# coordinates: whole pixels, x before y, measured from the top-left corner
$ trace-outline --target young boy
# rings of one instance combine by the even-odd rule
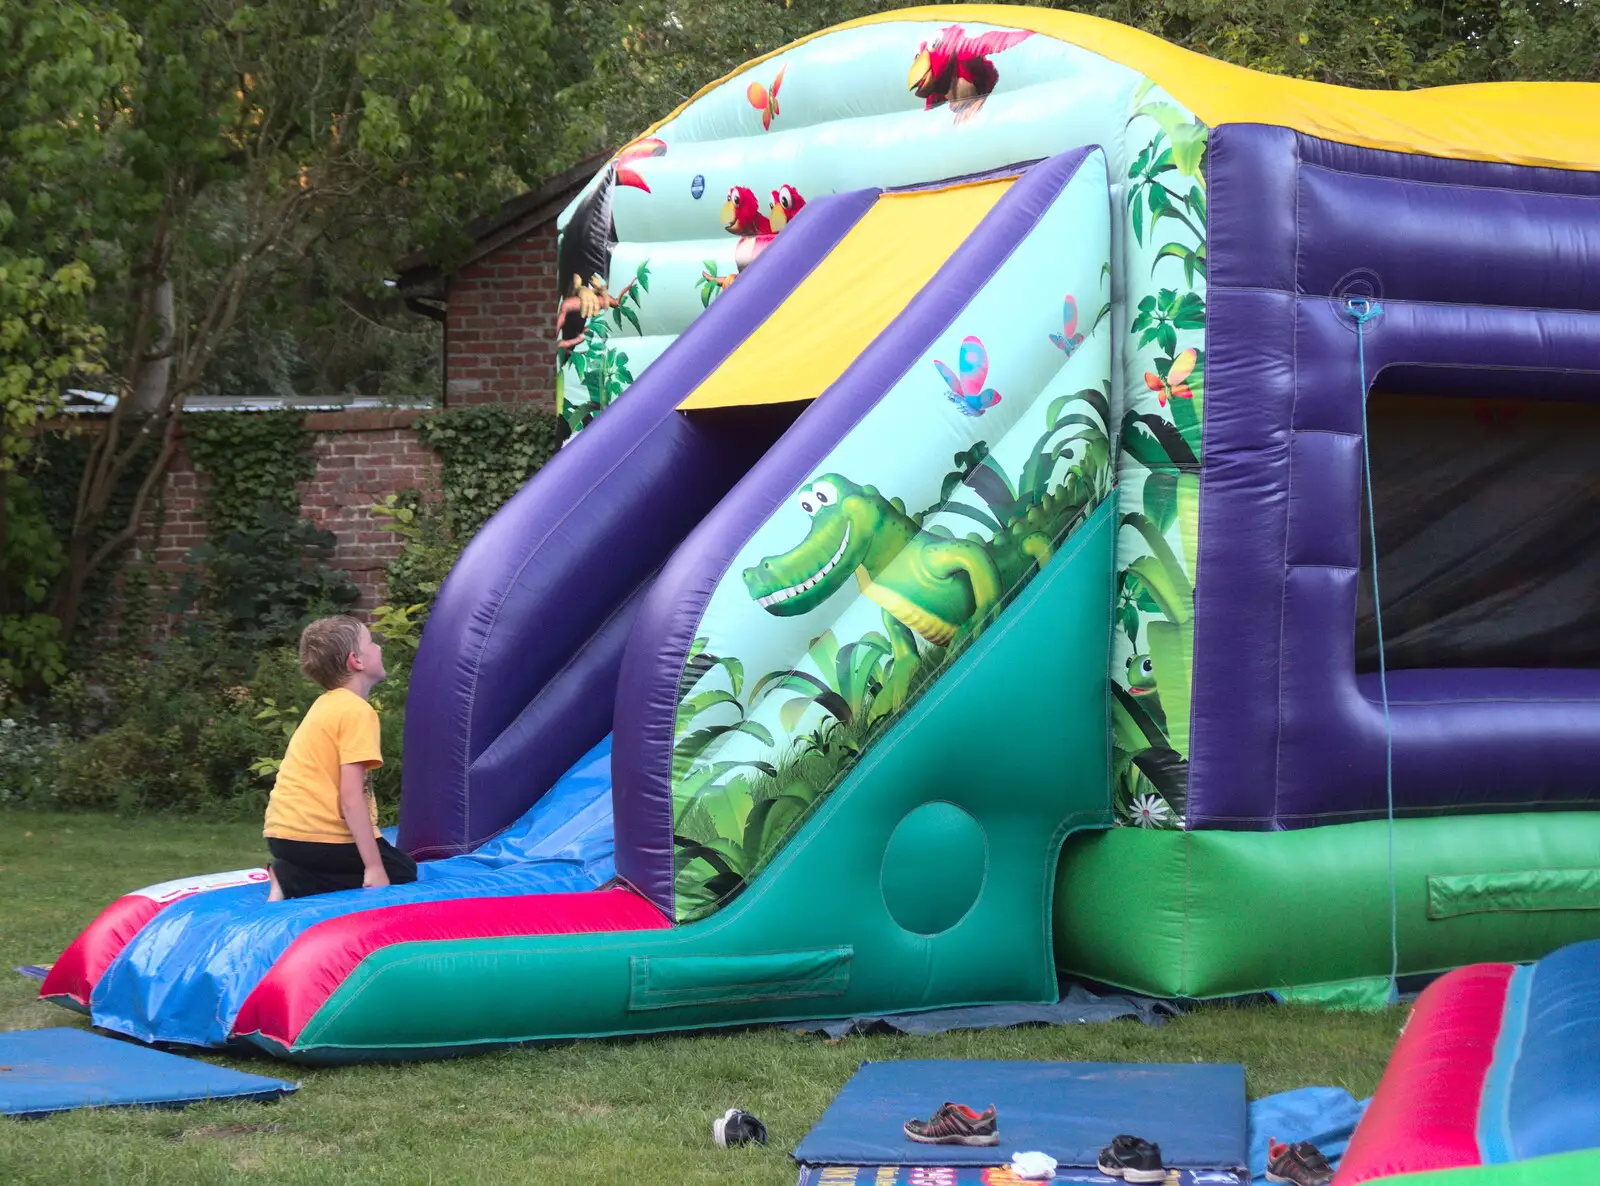
[[[299,663],[304,674],[327,690],[309,708],[289,742],[267,805],[264,832],[271,853],[269,902],[347,889],[373,888],[416,881],[417,864],[378,835],[376,802],[366,785],[368,771],[382,764],[379,719],[367,699],[372,688],[386,677],[381,647],[374,643],[367,627],[349,616],[316,620],[304,629],[299,646]]]

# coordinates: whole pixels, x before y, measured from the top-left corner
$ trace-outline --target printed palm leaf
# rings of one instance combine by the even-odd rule
[[[875,703],[885,683],[891,646],[886,636],[874,631],[857,640],[840,647],[831,628],[812,640],[808,653],[818,672],[793,669],[769,672],[752,689],[752,703],[759,701],[765,692],[781,690],[802,693],[781,705],[779,716],[782,727],[793,734],[804,715],[815,704],[844,725],[876,718]]]
[[[1193,647],[1193,618],[1182,623],[1160,620],[1150,622],[1146,628],[1149,652],[1165,718],[1167,744],[1180,755],[1188,752],[1191,694],[1190,658]]]
[[[1199,473],[1199,461],[1192,447],[1171,421],[1153,413],[1141,413],[1130,410],[1122,420],[1122,446],[1124,452],[1154,472]]]
[[[712,788],[700,795],[693,816],[684,816],[684,825],[710,826],[714,834],[686,834],[689,828],[681,826],[674,836],[676,874],[675,886],[680,918],[696,917],[743,889],[805,819],[822,796],[803,782],[795,781],[778,793],[756,800],[743,778],[719,788]]]
[[[745,708],[739,697],[743,682],[743,666],[737,659],[713,655],[707,651],[708,639],[698,636],[692,643],[682,676],[674,726],[673,779],[681,778],[712,743],[728,734],[742,733],[753,737],[770,747],[774,742],[769,730],[760,724],[745,719]],[[693,691],[709,673],[720,668],[727,676],[730,688]],[[734,720],[692,728],[699,717],[720,708],[733,712]]]
[[[1166,142],[1172,168],[1201,187],[1206,185],[1202,166],[1207,144],[1209,128],[1186,113],[1174,103],[1158,101],[1148,103],[1144,101],[1156,84],[1147,78],[1135,93],[1134,101],[1137,106],[1127,122],[1128,127],[1140,118],[1148,118],[1157,124],[1161,132],[1153,143]]]
[[[1186,284],[1193,286],[1196,275],[1203,277],[1207,276],[1207,248],[1204,240],[1197,246],[1191,246],[1175,241],[1164,244],[1158,250],[1151,269],[1152,274],[1163,259],[1178,259],[1184,270]]]
[[[1096,458],[1095,445],[1105,452],[1105,463],[1109,466],[1109,444],[1107,429],[1110,423],[1109,392],[1093,387],[1054,398],[1047,408],[1045,418],[1046,428],[1034,444],[1022,471],[1018,486],[1019,504],[1035,505],[1048,493],[1057,462],[1081,441],[1085,446],[1079,460],[1093,462]],[[1067,409],[1079,403],[1088,405],[1093,415]],[[1071,428],[1081,430],[1064,439],[1056,439]]]
[[[1179,754],[1186,753],[1189,731],[1194,600],[1193,587],[1185,567],[1168,542],[1157,518],[1135,511],[1122,517],[1122,526],[1134,528],[1142,538],[1148,554],[1137,557],[1126,567],[1127,576],[1138,583],[1141,593],[1154,602],[1163,618],[1146,626],[1147,644],[1166,720],[1163,743]],[[1146,504],[1162,514],[1168,497],[1159,490],[1150,496]],[[1178,480],[1171,490],[1172,518],[1181,519],[1177,503],[1184,484]]]
[[[1112,711],[1114,747],[1130,759],[1174,809],[1181,812],[1186,798],[1187,762],[1170,743],[1167,735],[1129,691],[1112,683],[1113,700]]]
[[[737,697],[741,691],[744,674],[743,664],[735,658],[718,656],[708,651],[709,641],[707,637],[701,636],[694,639],[687,655],[683,674],[680,679],[679,701],[680,705],[704,677],[712,671],[720,667],[727,673],[733,695]]]
[[[1013,511],[1016,498],[1015,490],[1002,465],[992,457],[986,441],[979,440],[953,456],[954,469],[942,478],[938,501],[915,516],[920,524],[936,514],[949,514],[961,516],[977,522],[992,535],[1000,530],[1000,526]],[[955,493],[964,485],[978,493],[988,510],[982,510],[954,500]]]
[[[701,276],[696,285],[697,291],[702,303],[702,308],[708,308],[712,300],[722,291],[722,286],[717,282],[721,277],[716,260],[703,260],[703,267]]]

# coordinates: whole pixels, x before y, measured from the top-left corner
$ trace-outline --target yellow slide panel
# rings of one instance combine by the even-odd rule
[[[1014,183],[1014,176],[881,196],[853,228],[769,318],[678,405],[683,410],[779,403],[814,399],[838,379],[847,368],[909,304]],[[754,270],[734,283],[759,282],[759,259]]]

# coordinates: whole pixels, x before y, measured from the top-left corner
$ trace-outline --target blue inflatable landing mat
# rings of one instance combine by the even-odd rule
[[[1016,1186],[1024,1180],[1010,1176],[1005,1168],[970,1166],[876,1166],[808,1165],[801,1168],[797,1186],[1000,1186]],[[1246,1175],[1232,1171],[1198,1170],[1174,1170],[1162,1186],[1250,1186]],[[1058,1168],[1048,1181],[1099,1186],[1118,1186],[1117,1181],[1092,1169]]]
[[[863,1063],[794,1152],[795,1159],[809,1166],[916,1166],[1009,1165],[1013,1152],[1035,1150],[1049,1154],[1063,1167],[1094,1167],[1100,1149],[1119,1133],[1133,1133],[1159,1144],[1167,1167],[1211,1171],[1240,1171],[1248,1164],[1247,1113],[1244,1069],[1237,1065],[928,1060]],[[927,1117],[946,1100],[982,1109],[993,1103],[997,1110],[999,1145],[985,1148],[917,1144],[905,1136],[901,1125],[911,1117]]]
[[[239,1072],[76,1029],[66,1027],[0,1033],[0,1114],[24,1117],[38,1117],[82,1107],[135,1106],[176,1106],[211,1099],[273,1099],[297,1090],[298,1084]]]

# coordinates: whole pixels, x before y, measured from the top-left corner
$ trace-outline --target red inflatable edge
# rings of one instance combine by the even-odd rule
[[[51,967],[40,987],[40,998],[83,1012],[89,1011],[92,992],[105,971],[126,946],[158,913],[173,903],[197,893],[249,884],[265,884],[269,877],[264,867],[175,879],[129,893],[114,901],[77,935]]]
[[[1458,969],[1433,982],[1419,997],[1367,1111],[1355,1131],[1334,1178],[1334,1186],[1351,1186],[1392,1175],[1482,1165],[1477,1133],[1481,1098],[1501,1029],[1513,964],[1481,964]]]
[[[88,1009],[93,988],[112,961],[135,935],[163,908],[165,904],[138,894],[128,894],[114,901],[87,927],[77,935],[51,967],[40,987],[40,998],[84,1010]]]
[[[257,1035],[289,1051],[304,1028],[367,957],[389,946],[424,942],[667,929],[673,924],[655,906],[630,889],[616,888],[588,892],[411,903],[348,915],[318,923],[297,937],[246,999],[232,1026],[233,1036]]]

